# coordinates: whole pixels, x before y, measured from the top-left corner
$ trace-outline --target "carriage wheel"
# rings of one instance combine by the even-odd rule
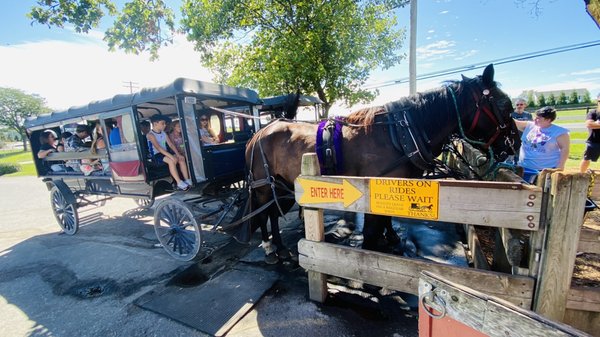
[[[150,199],[145,199],[141,198],[139,199],[135,199],[136,204],[142,208],[151,208],[153,205],[155,200],[154,198]]]
[[[202,241],[202,237],[201,230],[191,210],[183,201],[175,199],[166,199],[159,204],[155,210],[154,225],[156,235],[165,250],[174,258],[181,261],[190,261],[196,258],[199,254]]]
[[[63,194],[58,187],[54,186],[51,190],[51,205],[56,219],[61,228],[65,234],[70,235],[74,235],[78,230],[79,226],[79,222],[77,209],[77,205],[74,203],[69,203],[66,198]]]

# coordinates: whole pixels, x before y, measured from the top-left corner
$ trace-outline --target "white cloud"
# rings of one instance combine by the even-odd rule
[[[445,40],[441,40],[436,42],[417,48],[417,58],[422,59],[433,60],[440,59],[445,56],[453,54],[452,48],[457,44],[453,41]]]
[[[435,31],[434,29],[431,29],[427,31],[428,34],[432,34],[436,32]]]
[[[193,49],[193,45],[180,35],[176,37],[173,45],[163,48],[160,52],[160,60],[153,62],[149,61],[149,54],[131,55],[120,51],[110,52],[104,43],[98,43],[99,34],[93,34],[79,38],[74,42],[58,41],[54,40],[31,42],[8,46],[0,46],[0,86],[17,88],[30,93],[36,93],[45,98],[52,109],[63,109],[76,105],[83,105],[95,100],[109,98],[117,94],[128,93],[129,89],[124,86],[124,81],[137,82],[140,87],[150,87],[164,85],[179,77],[187,77],[200,80],[209,81],[213,78],[209,71],[199,65],[199,56]]]
[[[583,70],[584,71],[571,72],[570,75],[578,76],[583,75],[589,75],[596,74],[600,74],[600,68],[593,68],[595,69]]]
[[[450,12],[448,10],[444,10],[444,11],[439,12],[439,14],[443,14],[441,15],[446,14]]]
[[[470,57],[478,53],[480,51],[473,49],[463,52],[462,52],[457,56],[453,59],[456,60],[462,60]]]

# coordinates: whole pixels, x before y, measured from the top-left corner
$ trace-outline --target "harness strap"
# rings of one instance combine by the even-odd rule
[[[389,131],[392,143],[397,150],[403,152],[408,158],[413,165],[425,171],[433,169],[433,155],[430,149],[430,142],[423,130],[419,128],[413,123],[411,115],[408,110],[392,111],[394,106],[388,103],[385,107],[390,125]]]

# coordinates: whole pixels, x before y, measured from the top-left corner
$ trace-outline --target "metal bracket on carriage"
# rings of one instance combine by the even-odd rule
[[[399,151],[403,152],[409,159],[412,164],[425,171],[429,171],[435,168],[434,158],[429,148],[430,141],[421,129],[420,131],[413,122],[409,113],[405,110],[394,110],[394,104],[386,104],[385,109],[388,113],[388,120],[390,124],[390,136],[393,146]]]

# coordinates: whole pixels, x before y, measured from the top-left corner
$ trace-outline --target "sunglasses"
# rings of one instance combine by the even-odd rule
[[[523,106],[525,104],[516,104],[516,106]]]
[[[200,121],[207,121],[209,120],[205,118],[201,118]]]

